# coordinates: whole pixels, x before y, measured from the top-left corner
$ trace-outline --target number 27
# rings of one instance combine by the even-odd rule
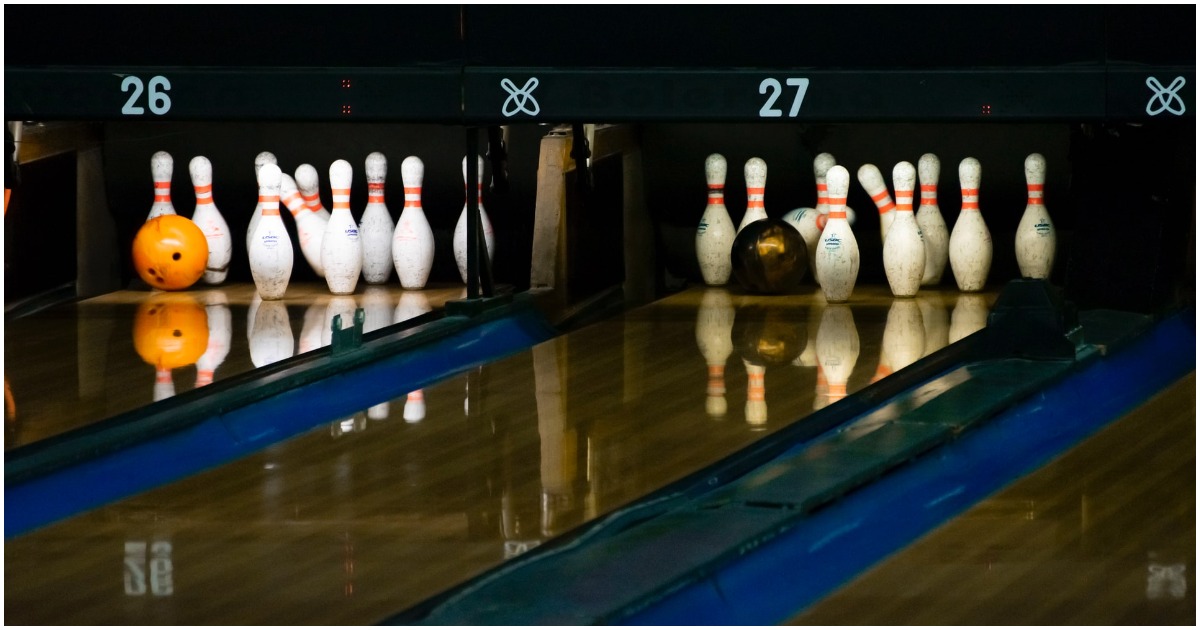
[[[759,84],[759,93],[765,95],[770,94],[759,112],[760,117],[782,117],[782,110],[773,107],[784,89],[776,78],[766,78]],[[796,88],[794,99],[787,117],[797,117],[809,85],[809,78],[789,78],[785,81],[788,86]]]

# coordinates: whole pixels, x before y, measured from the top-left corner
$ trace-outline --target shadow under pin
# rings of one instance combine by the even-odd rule
[[[342,314],[335,315],[331,322],[332,334],[331,354],[336,356],[360,349],[362,344],[362,337],[365,318],[365,312],[363,308],[356,308],[353,327],[342,329]]]

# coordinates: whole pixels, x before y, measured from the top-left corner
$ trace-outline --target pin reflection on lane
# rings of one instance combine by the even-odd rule
[[[212,383],[216,371],[225,360],[229,353],[232,334],[232,315],[226,294],[220,290],[211,290],[203,293],[200,298],[204,302],[208,328],[208,341],[205,352],[196,363],[197,371],[195,386],[198,388]]]
[[[703,294],[697,313],[695,337],[697,345],[706,362],[708,378],[706,389],[706,414],[716,419],[722,418],[727,412],[725,369],[729,357],[733,350],[732,333],[735,317],[735,310],[729,292],[723,289],[708,288]]]
[[[798,308],[776,303],[758,302],[742,307],[738,312],[733,335],[738,340],[740,353],[746,368],[748,380],[745,419],[753,430],[765,430],[768,418],[766,395],[766,375],[769,367],[788,366],[801,354],[803,341],[800,330],[801,321]]]

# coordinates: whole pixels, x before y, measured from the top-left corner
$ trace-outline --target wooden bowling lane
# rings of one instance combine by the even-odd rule
[[[1020,480],[914,543],[793,619],[798,625],[1195,625],[1196,381],[1194,372],[1035,473]]]
[[[414,317],[465,295],[462,285],[406,292],[397,285],[367,287],[363,282],[353,296],[333,296],[322,283],[290,285],[285,300],[263,304],[250,283],[174,292],[124,290],[56,307],[5,323],[5,451],[62,433],[265,365],[328,345],[332,339],[329,324],[336,313],[347,312],[352,317],[355,306],[365,308],[367,331]]]
[[[365,409],[243,459],[6,541],[6,622],[22,624],[359,624],[377,622],[711,463],[831,402],[828,379],[818,379],[817,364],[838,365],[850,394],[951,336],[952,322],[983,321],[993,293],[960,301],[955,292],[928,292],[926,301],[907,300],[898,310],[885,289],[863,287],[845,310],[833,309],[831,318],[815,295],[762,298],[697,288],[578,330],[402,397]],[[767,364],[760,382],[743,358]],[[881,352],[900,357],[881,368]],[[857,338],[857,355],[844,349]],[[936,329],[926,335],[924,320]]]

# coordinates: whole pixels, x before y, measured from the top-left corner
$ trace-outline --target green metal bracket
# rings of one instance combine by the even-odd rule
[[[332,333],[332,344],[331,351],[332,355],[340,355],[355,351],[362,347],[362,337],[365,318],[365,310],[357,307],[354,317],[354,326],[342,329],[342,314],[335,315],[331,323]]]

